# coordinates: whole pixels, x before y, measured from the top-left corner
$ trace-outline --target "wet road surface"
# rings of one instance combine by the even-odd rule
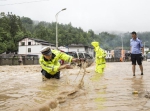
[[[144,67],[144,75],[141,77],[140,72],[138,65],[136,68],[136,76],[134,77],[132,76],[131,63],[129,62],[116,62],[108,63],[106,68],[104,74],[98,74],[94,72],[95,65],[94,64],[86,69],[87,71],[82,83],[82,85],[80,81],[82,77],[83,73],[83,68],[80,72],[78,78],[77,76],[80,69],[76,68],[67,70],[64,70],[60,73],[63,75],[60,80],[53,79],[43,82],[40,71],[41,69],[39,65],[27,66],[0,66],[0,111],[49,111],[49,107],[54,111],[150,111],[150,100],[144,97],[146,93],[150,91],[150,62],[145,62],[143,63]],[[133,91],[138,91],[138,94],[132,94]]]

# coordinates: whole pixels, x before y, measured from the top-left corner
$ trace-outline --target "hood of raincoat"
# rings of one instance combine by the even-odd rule
[[[92,42],[91,45],[96,48],[97,47],[99,46],[99,42]]]

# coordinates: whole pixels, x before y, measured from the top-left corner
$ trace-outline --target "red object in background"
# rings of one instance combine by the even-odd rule
[[[64,60],[61,60],[59,61],[62,66],[64,64]]]
[[[63,65],[64,64],[64,60],[60,60],[60,64]],[[61,50],[60,50],[58,51],[65,52]]]

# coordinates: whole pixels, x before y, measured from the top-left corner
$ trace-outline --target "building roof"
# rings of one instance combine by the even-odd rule
[[[94,47],[86,45],[80,44],[72,44],[67,47],[87,47],[92,48]]]
[[[34,41],[42,44],[43,45],[53,45],[53,46],[55,45],[50,43],[50,42],[40,39],[33,38],[29,38],[29,39],[34,40]]]
[[[53,46],[55,45],[50,43],[50,42],[40,39],[34,38],[25,37],[20,40],[18,41],[24,40],[22,39],[28,38],[35,41],[36,42],[37,42],[43,45],[49,45]]]

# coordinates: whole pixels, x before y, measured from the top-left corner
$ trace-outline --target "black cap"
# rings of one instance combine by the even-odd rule
[[[44,55],[51,55],[52,53],[50,47],[45,47],[41,49],[41,53]]]
[[[130,34],[135,34],[136,36],[136,32],[134,31]]]

